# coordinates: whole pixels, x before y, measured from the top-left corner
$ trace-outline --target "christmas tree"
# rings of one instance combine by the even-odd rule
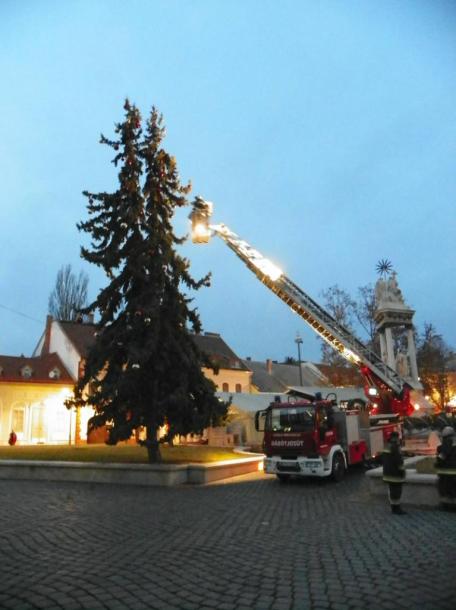
[[[113,141],[101,136],[101,142],[115,149],[114,165],[119,166],[118,189],[113,193],[83,193],[88,199],[89,220],[79,223],[78,228],[92,236],[92,250],[82,247],[81,254],[84,259],[104,269],[109,281],[86,312],[98,312],[100,319],[95,343],[88,355],[83,375],[76,385],[74,399],[67,402],[69,406],[92,405],[97,413],[90,423],[94,427],[110,423],[109,442],[114,444],[120,440],[129,439],[135,429],[145,427],[149,462],[159,461],[160,453],[157,432],[160,427],[167,423],[169,440],[176,434],[198,433],[210,424],[214,425],[226,414],[227,406],[215,397],[215,385],[203,375],[201,367],[208,364],[207,359],[198,350],[192,338],[192,332],[201,332],[201,321],[186,291],[209,285],[209,275],[196,282],[190,275],[188,261],[177,253],[176,248],[185,240],[173,234],[172,219],[176,208],[186,206],[190,185],[181,185],[175,160],[161,146],[165,134],[162,119],[154,107],[143,134],[139,110],[127,100],[125,104],[125,121],[115,127],[117,136]]]

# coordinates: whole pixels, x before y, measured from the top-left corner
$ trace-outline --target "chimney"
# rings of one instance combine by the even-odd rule
[[[267,359],[266,362],[266,367],[268,374],[272,375],[272,361],[271,359]]]
[[[53,320],[53,318],[51,315],[47,315],[46,322],[45,333],[43,345],[41,352],[41,355],[50,354],[51,330]]]

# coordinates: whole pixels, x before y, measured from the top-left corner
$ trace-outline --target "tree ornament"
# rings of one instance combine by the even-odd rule
[[[128,224],[124,222],[123,221],[120,225],[120,227],[124,229],[128,228]]]
[[[133,365],[132,363],[132,368],[135,369],[139,369],[141,368],[139,363],[134,363]]]
[[[151,323],[151,319],[148,317],[147,316],[144,320],[144,322],[147,326],[148,325]]]

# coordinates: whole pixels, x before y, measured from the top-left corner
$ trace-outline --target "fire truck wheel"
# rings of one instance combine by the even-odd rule
[[[343,479],[345,472],[345,462],[342,454],[339,452],[334,454],[332,462],[332,468],[331,475],[334,481],[337,482],[341,481]]]
[[[284,474],[278,474],[276,475],[278,479],[281,483],[286,483],[290,481],[290,475]]]

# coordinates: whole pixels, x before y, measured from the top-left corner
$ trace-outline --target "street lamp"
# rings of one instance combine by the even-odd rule
[[[301,354],[300,347],[303,342],[302,338],[301,337],[297,331],[295,342],[297,344],[298,352],[299,375],[300,377],[300,385],[302,388],[303,384],[302,376],[301,361]]]

